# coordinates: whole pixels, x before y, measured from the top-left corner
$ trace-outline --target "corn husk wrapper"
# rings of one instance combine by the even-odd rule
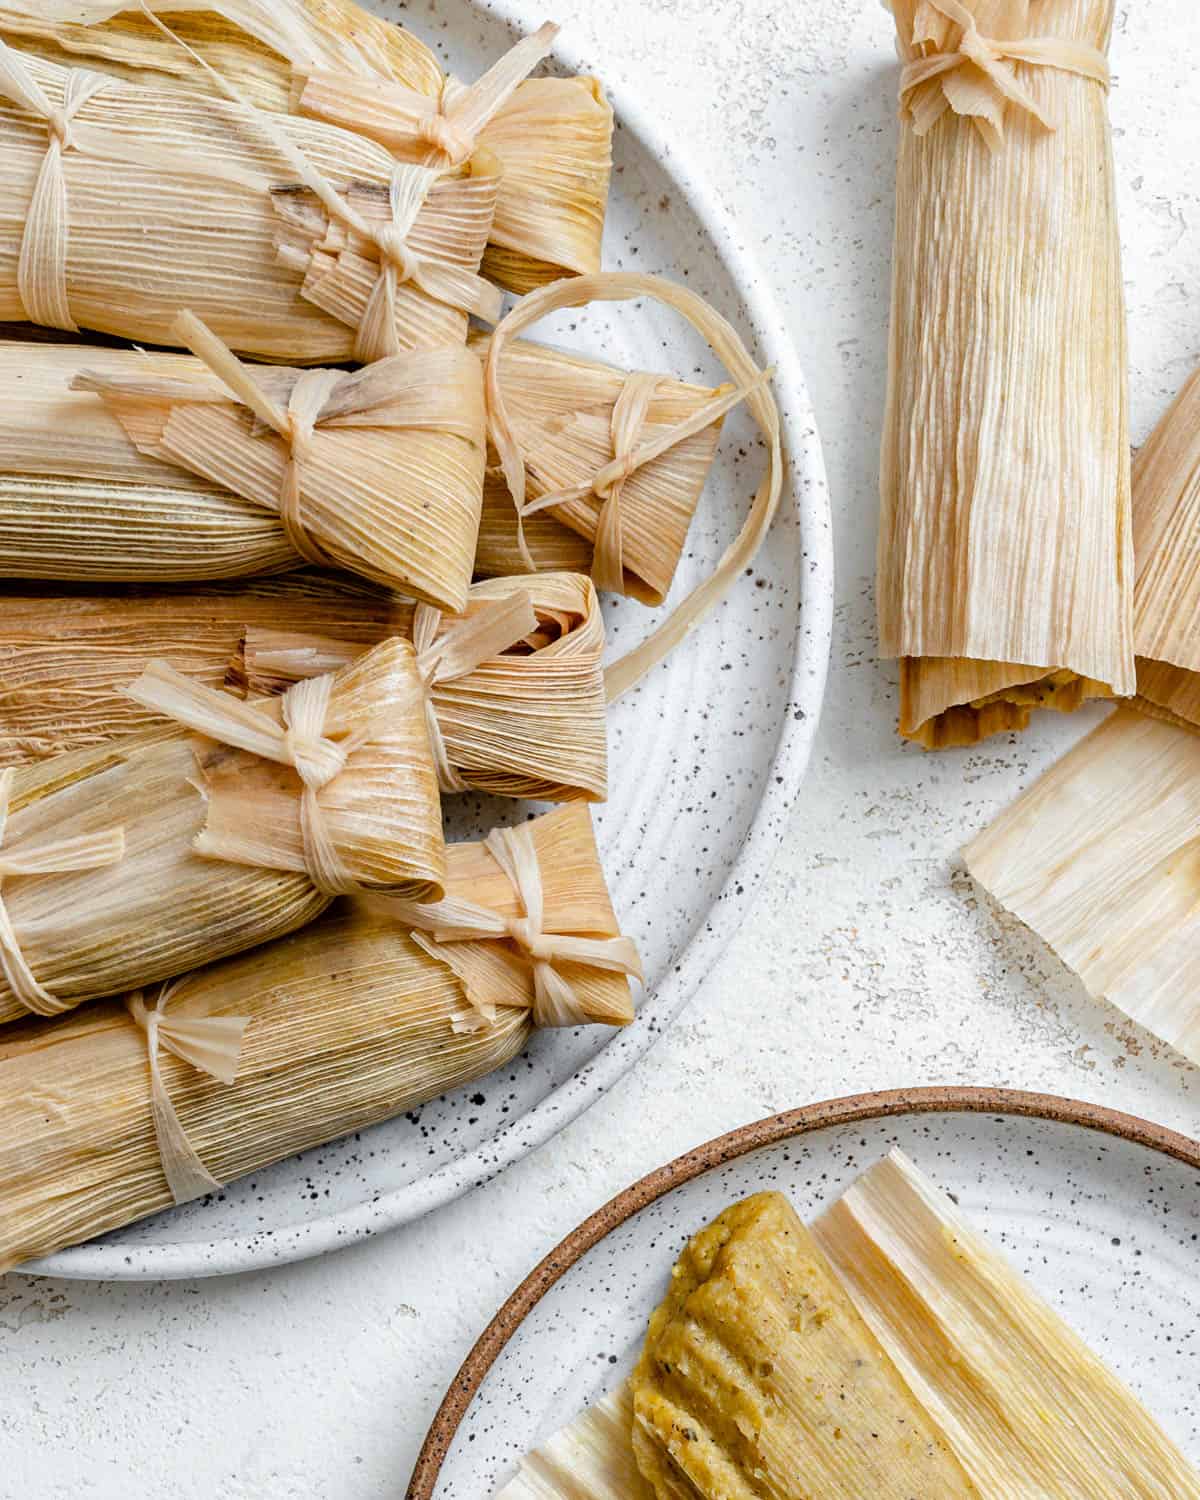
[[[953,1203],[896,1150],[861,1177],[813,1226],[816,1237],[872,1331],[984,1497],[1005,1500],[1185,1500],[1200,1495],[1200,1478],[1143,1407],[1015,1270],[976,1233]]]
[[[1103,55],[1112,29],[1113,0],[1051,0],[1031,13],[1025,0],[893,0],[905,81],[919,80],[903,97],[898,169],[888,397],[882,456],[878,596],[881,655],[901,658],[900,732],[930,748],[975,742],[995,732],[1025,727],[1034,706],[1072,709],[1089,696],[1125,696],[1133,692],[1132,583],[1124,313]],[[991,73],[962,53],[981,55],[979,36],[992,39]]]
[[[316,917],[329,903],[329,894],[317,889],[306,862],[304,786],[293,767],[168,726],[16,769],[0,862],[68,840],[120,829],[122,856],[101,868],[61,868],[27,874],[3,872],[0,891],[19,954],[53,1001],[46,1013],[155,982],[285,933]],[[445,859],[438,794],[424,714],[424,692],[410,643],[391,639],[334,676],[324,721],[326,739],[347,741],[346,765],[316,793],[320,826],[350,878],[363,888],[396,892],[414,900],[435,899],[441,893]],[[6,953],[0,983],[0,1022],[23,1018],[30,1008],[18,998]],[[255,716],[282,724],[283,704],[269,700]]]
[[[533,1031],[531,972],[513,945],[501,938],[458,946],[473,950],[473,977],[492,1013],[485,1017],[451,967],[418,944],[397,920],[356,901],[340,903],[304,932],[186,976],[160,1006],[172,1026],[186,1029],[213,1017],[246,1022],[234,1083],[222,1083],[169,1052],[159,1056],[163,1085],[191,1148],[217,1182],[227,1182],[280,1159],[403,1112],[502,1066],[520,1052]],[[33,1023],[5,1032],[0,1051],[0,1270],[126,1224],[171,1204],[153,1125],[146,1038],[119,1003],[106,1003],[50,1025]],[[607,939],[618,932],[584,807],[551,812],[529,825],[542,867],[546,928]],[[446,896],[515,910],[507,884],[479,845],[449,849]],[[563,965],[591,1018],[601,1024],[624,1024],[632,1015],[626,976],[581,964]]]
[[[387,24],[349,0],[216,0],[196,6],[173,0],[158,6],[174,33],[259,109],[314,116],[380,142],[398,159],[440,166],[460,160],[463,146],[495,153],[502,174],[483,272],[503,287],[522,293],[567,274],[598,272],[611,171],[612,109],[595,77],[529,78],[485,93],[479,109],[463,110],[473,89],[445,76],[433,53],[402,27]],[[29,0],[0,6],[0,33],[56,61],[77,57],[136,80],[158,73],[195,87],[204,81],[197,63],[137,9],[106,1],[64,5]],[[548,53],[557,27],[545,26],[522,44],[528,56],[516,71],[518,81]],[[448,117],[454,127],[447,136],[437,126]]]
[[[584,1411],[572,1424],[550,1436],[540,1447],[521,1458],[519,1474],[496,1494],[496,1500],[655,1500],[654,1490],[639,1472],[631,1441],[634,1418],[633,1395],[628,1381]]]
[[[381,146],[319,121],[270,115],[215,92],[229,86],[218,78],[201,89],[141,85],[92,71],[67,69],[0,44],[0,168],[9,187],[0,221],[0,319],[96,330],[140,341],[169,345],[178,308],[189,307],[232,348],[276,362],[324,364],[463,342],[469,312],[497,316],[497,295],[476,275],[491,224],[499,171],[495,158],[482,150],[460,167],[440,172],[397,166]],[[69,127],[65,151],[46,121],[65,101]]]

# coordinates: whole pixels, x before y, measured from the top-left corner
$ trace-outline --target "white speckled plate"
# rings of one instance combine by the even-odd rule
[[[538,1035],[526,1057],[461,1095],[232,1184],[218,1195],[29,1267],[65,1277],[140,1279],[234,1272],[311,1256],[407,1221],[446,1203],[545,1141],[597,1099],[640,1058],[683,1008],[744,916],[785,828],[809,755],[823,692],[830,636],[833,586],[829,510],[820,450],[804,380],[772,293],[722,208],[687,164],[686,155],[629,101],[618,94],[613,193],[605,247],[605,267],[670,274],[712,300],[775,371],[788,463],[781,513],[757,563],[717,613],[610,718],[611,798],[597,814],[598,834],[618,913],[641,947],[649,979],[636,1024],[617,1036],[596,1029]],[[561,315],[538,327],[537,336],[595,352],[622,365],[719,378],[705,346],[672,313],[641,304]],[[522,32],[544,19],[540,9],[470,0],[417,0],[402,8],[381,1],[377,6],[435,45],[455,71],[474,77]],[[728,420],[717,465],[691,531],[672,602],[708,573],[743,519],[765,458],[748,419],[739,413]],[[513,804],[462,797],[447,809],[451,837],[470,838],[519,815]],[[606,615],[613,654],[629,649],[657,616],[633,603],[611,600]],[[563,47],[557,66],[604,75],[604,57],[577,58]]]
[[[516,1459],[618,1383],[631,1366],[651,1312],[666,1291],[671,1264],[687,1238],[736,1199],[768,1187],[785,1193],[807,1221],[895,1144],[958,1200],[973,1223],[1014,1263],[1141,1398],[1193,1460],[1200,1460],[1200,1297],[1196,1274],[1200,1221],[1200,1143],[1100,1106],[1013,1091],[945,1088],[860,1096],[795,1110],[723,1136],[640,1181],[583,1224],[536,1268],[491,1323],[452,1385],[418,1459],[407,1500],[484,1500],[515,1471]]]

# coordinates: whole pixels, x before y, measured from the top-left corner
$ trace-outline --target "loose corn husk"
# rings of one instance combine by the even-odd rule
[[[54,593],[32,588],[0,596],[0,767],[106,741],[162,721],[123,691],[151,659],[160,658],[199,682],[252,694],[280,693],[294,682],[342,667],[389,635],[413,636],[413,604],[390,594],[332,576],[303,572],[281,578],[199,590]],[[580,575],[547,574],[477,583],[470,592],[466,618],[513,594],[528,596],[538,625],[532,633],[460,678],[430,682],[430,695],[450,763],[469,787],[494,794],[549,800],[603,800],[607,786],[602,617],[593,587]],[[441,616],[431,650],[458,621]]]
[[[483,149],[461,167],[433,173],[397,165],[378,144],[318,121],[271,115],[199,88],[138,84],[110,75],[66,68],[0,44],[4,76],[0,81],[0,171],[8,188],[0,215],[0,319],[92,329],[140,341],[170,344],[177,309],[188,306],[233,349],[275,361],[309,366],[463,342],[469,312],[497,315],[497,294],[476,275],[492,221],[500,168]],[[68,149],[62,150],[46,116],[62,109],[67,91],[97,83],[100,91],[68,102]]]
[[[905,95],[899,147],[888,396],[882,452],[878,592],[881,655],[901,658],[900,733],[930,748],[973,743],[993,733],[1025,727],[1035,706],[1071,709],[1090,696],[1127,696],[1133,691],[1132,582],[1125,328],[1108,111],[1104,86],[1086,70],[1103,68],[1113,22],[1114,0],[967,0],[892,0],[906,80],[956,56],[966,28],[949,17],[967,12],[983,35],[1014,46],[1018,61],[996,60],[1002,92],[974,60],[929,78]],[[1023,43],[1033,40],[1024,57],[1057,49],[1054,66],[1019,59]]]
[[[0,893],[19,951],[38,983],[53,996],[55,1010],[161,980],[291,931],[319,914],[330,902],[308,873],[303,782],[292,767],[167,726],[15,770],[12,809],[0,848]],[[438,793],[424,714],[424,690],[410,643],[390,639],[334,676],[324,720],[325,738],[346,741],[346,765],[316,792],[318,820],[350,878],[363,888],[395,892],[414,900],[438,899],[445,861]],[[122,830],[123,856],[107,866],[30,874],[8,873],[2,863],[28,850],[109,830]],[[31,1008],[19,998],[0,933],[0,1022],[23,1018]],[[269,700],[256,717],[283,723],[283,704]]]
[[[1187,730],[1123,707],[1073,748],[963,851],[970,874],[998,901],[1040,935],[1079,976],[1093,997],[1103,998],[1196,1063],[1200,1063],[1200,927],[1196,914],[1200,888],[1200,737]]]
[[[1200,1496],[1200,1478],[1137,1400],[1021,1277],[972,1229],[958,1209],[897,1150],[862,1176],[816,1223],[813,1232],[872,1331],[984,1497],[1006,1500],[1178,1500]]]
[[[638,1470],[631,1441],[634,1418],[633,1395],[628,1381],[588,1409],[572,1424],[551,1436],[543,1445],[521,1459],[519,1474],[496,1494],[495,1500],[655,1500],[654,1491]]]
[[[399,160],[444,164],[453,158],[436,145],[436,123],[467,87],[445,76],[433,53],[402,27],[385,23],[349,0],[211,0],[198,6],[173,1],[159,6],[174,33],[257,107],[271,112],[312,115],[378,141]],[[475,119],[467,140],[498,157],[501,178],[483,271],[497,283],[521,294],[564,275],[598,271],[611,171],[612,110],[597,78],[525,78]],[[77,56],[136,80],[159,72],[193,87],[203,83],[196,62],[140,12],[110,0],[65,6],[27,2],[0,6],[0,34],[57,62]],[[530,68],[548,51],[556,28],[545,27],[524,45],[533,49]]]
[[[174,986],[160,1007],[175,1026],[215,1016],[247,1019],[236,1081],[227,1086],[170,1054],[160,1058],[163,1086],[192,1148],[216,1181],[227,1182],[292,1154],[399,1114],[504,1065],[520,1052],[532,1034],[533,983],[529,966],[505,938],[455,945],[475,952],[474,978],[492,1015],[483,1015],[452,968],[414,941],[403,924],[357,900],[340,903],[304,932],[191,974]],[[57,1022],[13,1028],[0,1041],[0,1270],[110,1230],[171,1205],[154,1131],[146,1038],[119,1003],[106,1003]],[[546,930],[608,939],[618,933],[585,807],[555,810],[529,825],[542,870]],[[446,898],[486,903],[516,915],[510,888],[479,844],[449,849]],[[579,963],[561,965],[596,1023],[621,1025],[633,1016],[626,976]]]

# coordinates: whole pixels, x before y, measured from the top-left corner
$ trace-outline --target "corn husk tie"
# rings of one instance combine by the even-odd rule
[[[303,783],[300,813],[305,867],[315,887],[328,895],[350,894],[359,890],[326,828],[317,794],[343,770],[348,756],[368,729],[336,742],[323,735],[333,681],[331,674],[298,682],[282,696],[282,725],[256,703],[239,701],[228,694],[189,679],[164,661],[153,661],[128,691],[138,703],[200,734],[294,769]],[[203,835],[196,847],[203,854]]]
[[[29,321],[73,332],[79,331],[69,307],[67,288],[68,202],[62,155],[73,146],[72,120],[82,106],[112,80],[89,70],[73,69],[68,73],[62,110],[54,108],[18,53],[0,42],[0,95],[45,120],[49,133],[49,144],[40,168],[24,226],[17,276],[18,293]]]
[[[156,1140],[167,1185],[177,1206],[219,1189],[223,1184],[211,1175],[191,1145],[163,1081],[159,1057],[160,1045],[188,1064],[227,1085],[234,1084],[239,1064],[242,1040],[250,1019],[229,1016],[171,1017],[163,1010],[179,980],[162,987],[152,1007],[147,1007],[142,990],[133,991],[124,1002],[134,1021],[146,1034],[151,1083],[151,1106]]]
[[[925,136],[949,108],[961,116],[972,117],[989,149],[997,153],[1004,144],[1003,117],[1009,104],[1024,111],[1047,131],[1055,131],[1056,124],[1017,79],[1014,64],[1050,67],[1110,86],[1110,71],[1105,54],[1085,44],[1058,37],[999,39],[983,35],[972,12],[959,0],[924,0],[914,24],[913,47],[937,49],[905,62],[900,85],[901,113],[910,117],[915,135]],[[945,22],[962,29],[957,45],[950,47]]]
[[[778,410],[768,388],[772,372],[758,369],[733,327],[695,293],[658,277],[636,273],[603,273],[558,281],[525,297],[497,326],[490,341],[485,371],[489,435],[498,454],[520,526],[525,516],[578,493],[565,491],[526,502],[526,469],[521,447],[505,406],[500,379],[501,360],[507,341],[550,312],[596,301],[625,301],[647,296],[681,313],[706,340],[739,384],[700,409],[692,417],[640,448],[632,446],[653,389],[642,375],[631,376],[613,413],[614,460],[596,475],[588,488],[602,497],[608,514],[595,539],[601,569],[611,569],[619,558],[620,486],[636,469],[712,423],[744,399],[766,440],[770,460],[743,527],[714,570],[645,641],[606,670],[606,690],[610,702],[621,696],[667,656],[726,594],[736,578],[755,556],[777,511],[782,484],[783,463]],[[533,564],[521,531],[518,542],[527,567]]]
[[[5,877],[71,872],[105,867],[118,863],[124,856],[124,833],[120,827],[83,836],[56,841],[31,849],[3,849],[15,771],[10,767],[0,772],[0,968],[16,1000],[35,1016],[52,1017],[71,1009],[75,1002],[60,1000],[38,983],[23,955],[3,899],[2,887]]]
[[[439,636],[443,619],[442,611],[421,602],[413,614],[412,639],[418,655],[417,667],[426,689],[425,710],[431,748],[441,791],[451,793],[465,792],[470,787],[450,761],[432,693],[437,685],[467,676],[486,661],[499,656],[537,629],[537,618],[530,595],[515,593],[488,603],[480,612],[456,623]]]
[[[532,1018],[538,1027],[566,1027],[587,1024],[593,1017],[572,986],[554,966],[558,962],[582,964],[642,979],[641,962],[633,941],[625,937],[598,939],[544,933],[544,893],[536,847],[528,826],[492,830],[484,845],[509,880],[524,909],[524,917],[508,917],[464,899],[454,898],[427,904],[382,900],[373,904],[411,925],[413,940],[432,957],[446,964],[461,981],[468,999],[489,1023],[496,1020],[496,1006],[478,994],[473,965],[459,961],[453,945],[491,939],[511,939],[532,965],[534,980]]]

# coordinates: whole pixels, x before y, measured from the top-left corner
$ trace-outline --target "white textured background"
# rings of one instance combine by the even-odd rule
[[[1200,1077],[1083,992],[1038,942],[977,897],[955,854],[960,844],[1086,726],[1043,717],[1025,737],[931,759],[894,738],[895,672],[874,662],[872,585],[876,463],[886,320],[895,83],[888,18],[869,0],[560,0],[551,8],[601,72],[643,95],[708,170],[776,279],[807,369],[826,448],[838,541],[839,590],[830,693],[812,772],[787,843],[755,913],[681,1026],[603,1103],[539,1154],[431,1220],[319,1262],[216,1282],[129,1287],[0,1278],[0,1495],[6,1500],[191,1500],[368,1499],[401,1495],[423,1431],[460,1360],[504,1295],[557,1239],[632,1178],[710,1136],[772,1111],[860,1089],[952,1081],[1046,1089],[1112,1104],[1200,1134]],[[1194,60],[1200,53],[1200,9],[1190,0],[1119,4],[1114,102],[1132,342],[1134,431],[1139,442],[1200,354],[1200,188]]]

